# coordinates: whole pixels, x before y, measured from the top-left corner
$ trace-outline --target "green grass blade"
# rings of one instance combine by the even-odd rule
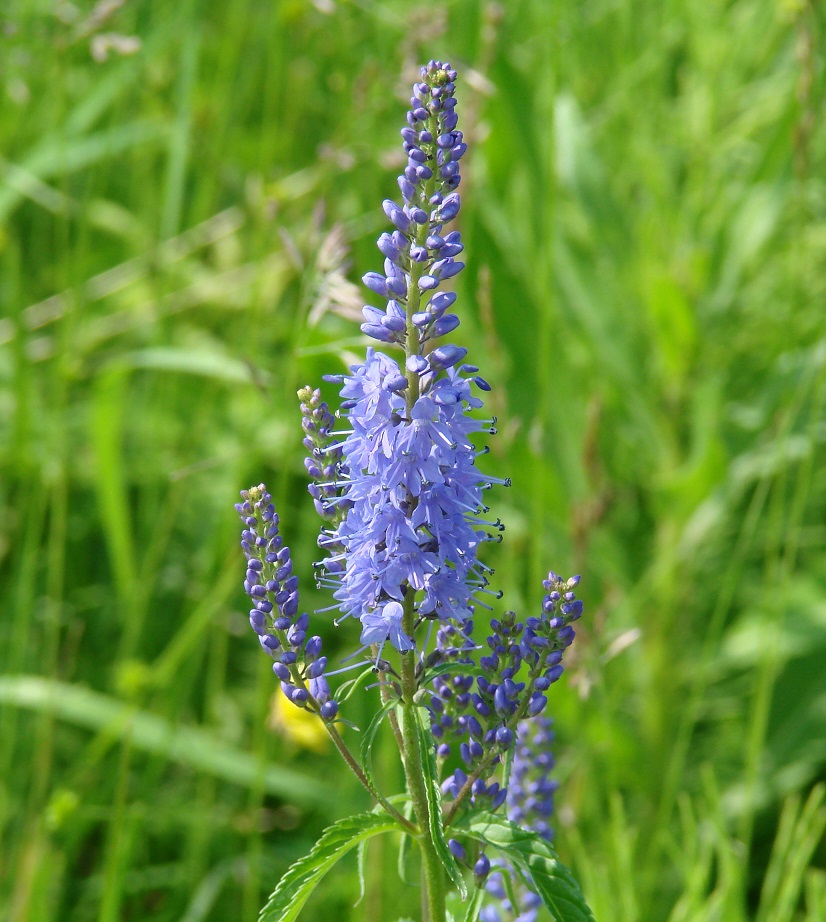
[[[91,730],[105,732],[130,742],[132,748],[163,756],[170,761],[244,787],[253,787],[261,783],[267,792],[306,806],[329,806],[329,796],[323,784],[288,768],[272,765],[261,770],[256,758],[227,744],[219,738],[201,729],[179,725],[120,701],[89,689],[31,676],[0,678],[0,702],[35,711],[52,713],[56,718]]]

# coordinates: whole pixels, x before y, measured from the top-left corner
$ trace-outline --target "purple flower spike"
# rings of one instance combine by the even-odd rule
[[[331,699],[324,674],[328,660],[321,654],[322,642],[319,636],[307,637],[310,616],[305,613],[296,617],[298,606],[298,580],[292,573],[292,561],[289,548],[285,546],[278,532],[278,517],[265,486],[260,484],[241,493],[243,502],[235,505],[244,525],[242,543],[246,559],[245,589],[257,606],[250,611],[250,623],[260,640],[262,649],[274,659],[273,670],[284,694],[292,703],[302,708],[310,707],[326,719],[333,719],[322,712],[322,705]],[[318,393],[306,388],[300,396],[308,402],[302,404],[305,432],[314,435],[309,444],[314,450],[320,432],[326,429],[332,420]]]

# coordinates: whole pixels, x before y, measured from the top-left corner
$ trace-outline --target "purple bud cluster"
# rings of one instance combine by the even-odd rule
[[[494,809],[504,801],[507,792],[491,779],[505,754],[514,748],[522,721],[538,717],[546,707],[546,691],[563,673],[562,655],[576,635],[571,623],[580,617],[583,607],[573,591],[579,581],[579,576],[566,581],[551,571],[542,585],[548,591],[543,601],[541,615],[519,623],[512,611],[490,622],[492,632],[487,639],[488,653],[479,657],[480,675],[474,675],[461,669],[471,661],[466,657],[458,660],[456,670],[438,675],[433,679],[433,692],[428,703],[437,756],[441,761],[449,758],[456,741],[463,766],[455,768],[442,784],[443,795],[455,798],[469,785],[465,795],[473,805],[485,798],[486,805]]]
[[[405,344],[408,337],[416,337],[418,345],[452,332],[460,324],[457,316],[447,313],[457,297],[452,293],[434,293],[424,305],[421,298],[461,272],[465,265],[455,259],[463,250],[460,232],[443,230],[460,212],[460,198],[456,190],[461,182],[459,161],[468,148],[457,125],[455,90],[456,72],[446,63],[432,61],[421,69],[421,80],[414,84],[406,125],[401,132],[407,165],[397,181],[403,198],[401,206],[388,198],[382,205],[395,230],[381,235],[377,246],[384,258],[384,273],[370,272],[363,277],[364,284],[378,296],[388,300],[384,309],[366,305],[361,330],[379,342]],[[430,360],[445,369],[461,361],[467,350],[454,346],[446,346]]]
[[[305,386],[298,391],[304,436],[303,443],[309,454],[304,461],[306,472],[312,481],[307,488],[313,499],[317,513],[324,519],[337,522],[345,514],[349,504],[339,496],[341,478],[346,476],[347,470],[343,462],[341,446],[333,440],[333,430],[335,418],[322,398],[320,390]]]
[[[298,578],[293,573],[290,552],[279,533],[278,517],[264,484],[241,492],[242,501],[235,506],[244,526],[241,543],[246,559],[245,590],[255,606],[250,611],[250,624],[259,638],[262,648],[274,660],[273,671],[280,681],[283,693],[293,704],[313,710],[326,720],[333,720],[338,712],[338,705],[331,695],[325,674],[327,659],[322,654],[322,639],[317,636],[308,636],[309,617],[306,613],[298,614]]]

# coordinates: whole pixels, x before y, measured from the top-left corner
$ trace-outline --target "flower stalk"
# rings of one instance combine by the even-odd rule
[[[426,776],[422,770],[425,754],[421,752],[419,736],[417,705],[414,700],[417,688],[414,657],[409,653],[402,657],[401,669],[402,681],[402,730],[404,746],[402,758],[407,786],[413,805],[414,813],[419,829],[424,885],[423,890],[423,918],[429,922],[445,922],[446,916],[445,889],[445,873],[433,839],[431,830],[434,818],[430,814],[430,802],[425,788]],[[413,608],[411,603],[406,628],[412,631]]]

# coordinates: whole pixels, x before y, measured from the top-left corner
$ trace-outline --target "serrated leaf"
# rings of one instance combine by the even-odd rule
[[[576,880],[568,868],[559,861],[553,847],[536,833],[521,828],[508,820],[488,814],[483,814],[458,822],[455,827],[470,836],[499,850],[522,874],[529,874],[535,891],[540,896],[555,922],[594,922],[594,917],[583,896]]]
[[[354,908],[360,904],[366,893],[364,869],[367,839],[359,843],[357,851],[357,868],[359,883],[359,896],[354,904]],[[387,798],[388,802],[394,804],[403,803],[402,814],[409,820],[412,815],[412,805],[407,794],[397,794]],[[404,847],[404,843],[409,842],[410,838],[400,827],[401,837],[400,849]],[[377,804],[371,812],[375,814],[382,814],[386,811],[382,804]]]
[[[317,885],[330,868],[350,850],[367,839],[380,833],[398,830],[402,827],[389,815],[369,813],[352,816],[339,821],[326,829],[309,854],[291,866],[279,883],[259,915],[259,922],[293,922]]]
[[[448,846],[444,830],[444,823],[441,804],[441,793],[438,777],[433,739],[424,722],[427,712],[423,709],[417,709],[417,718],[416,723],[422,760],[422,766],[428,803],[428,814],[431,837],[438,855],[442,862],[449,876],[461,895],[462,900],[467,899],[467,889],[462,871]]]

